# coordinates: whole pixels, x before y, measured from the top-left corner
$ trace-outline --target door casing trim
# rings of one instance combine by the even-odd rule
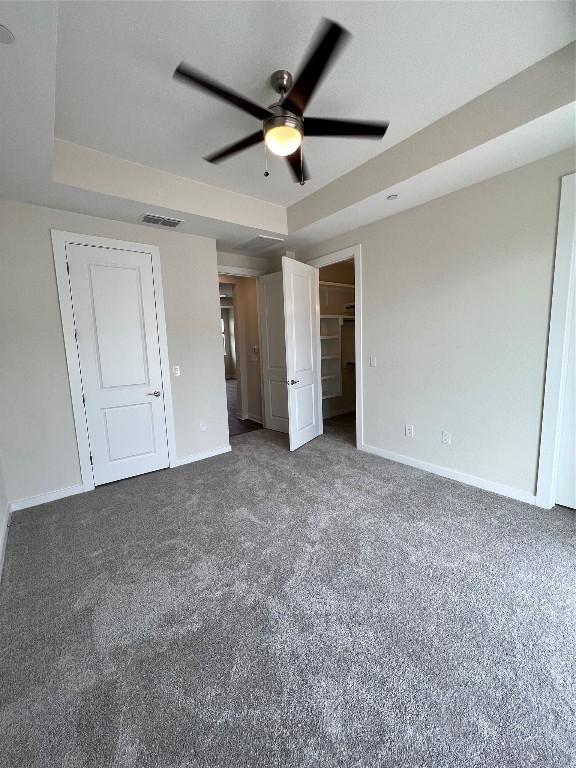
[[[51,235],[68,373],[80,469],[81,483],[74,487],[76,492],[89,491],[95,488],[94,477],[90,457],[90,447],[87,420],[84,406],[80,365],[75,335],[74,313],[70,282],[67,267],[68,260],[67,247],[73,245],[80,245],[111,250],[125,250],[145,254],[151,257],[155,297],[162,383],[169,462],[170,467],[176,466],[176,449],[175,430],[163,293],[160,252],[157,246],[51,229]]]

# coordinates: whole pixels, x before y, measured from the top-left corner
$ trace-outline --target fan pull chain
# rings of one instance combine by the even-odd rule
[[[265,170],[264,175],[265,177],[269,177],[268,164],[268,157],[267,146],[268,145],[264,144],[265,154]]]
[[[301,169],[301,177],[300,184],[302,187],[305,183],[303,169],[303,152],[302,145],[301,143],[300,149]]]

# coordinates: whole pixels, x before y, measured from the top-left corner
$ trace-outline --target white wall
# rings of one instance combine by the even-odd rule
[[[51,228],[158,245],[160,249],[170,365],[180,364],[182,376],[172,379],[177,455],[182,458],[228,445],[228,435],[215,241],[205,238],[6,201],[0,201],[0,355],[2,362],[0,373],[0,445],[8,500],[13,501],[73,486],[80,481],[79,468],[50,235]],[[207,432],[200,432],[200,421],[207,423]]]
[[[508,486],[530,496],[535,492],[556,228],[561,176],[574,170],[574,153],[568,150],[333,239],[298,255],[305,260],[361,242],[363,259],[364,392],[364,442],[369,446]],[[415,424],[415,439],[404,438],[404,423]],[[452,432],[452,445],[441,445],[441,430]],[[368,367],[368,355],[377,355],[377,368]]]
[[[219,267],[237,268],[243,269],[245,268],[266,271],[268,267],[268,262],[266,257],[260,257],[237,253],[223,251],[219,250],[217,254],[217,262]]]

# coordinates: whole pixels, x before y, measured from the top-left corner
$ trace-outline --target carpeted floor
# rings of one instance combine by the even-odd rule
[[[128,480],[15,515],[10,529],[4,576],[0,588],[1,640],[0,761],[3,768],[563,768],[576,765],[575,677],[576,657],[576,592],[573,513],[558,508],[549,513],[353,450],[347,429],[337,421],[327,423],[328,434],[289,455],[284,436],[260,430],[234,438],[232,454]]]

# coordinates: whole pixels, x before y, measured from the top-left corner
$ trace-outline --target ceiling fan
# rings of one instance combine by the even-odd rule
[[[354,121],[304,116],[304,112],[315,91],[344,43],[352,35],[341,26],[332,20],[324,19],[321,23],[315,42],[296,79],[286,70],[275,70],[270,79],[271,85],[281,98],[266,108],[255,103],[182,62],[174,72],[174,78],[201,89],[262,121],[262,129],[206,157],[207,162],[218,163],[252,146],[264,141],[266,148],[276,155],[285,157],[295,180],[302,184],[310,177],[303,156],[302,143],[304,136],[382,139],[388,127],[389,122],[376,122]],[[264,176],[269,175],[267,168]]]

